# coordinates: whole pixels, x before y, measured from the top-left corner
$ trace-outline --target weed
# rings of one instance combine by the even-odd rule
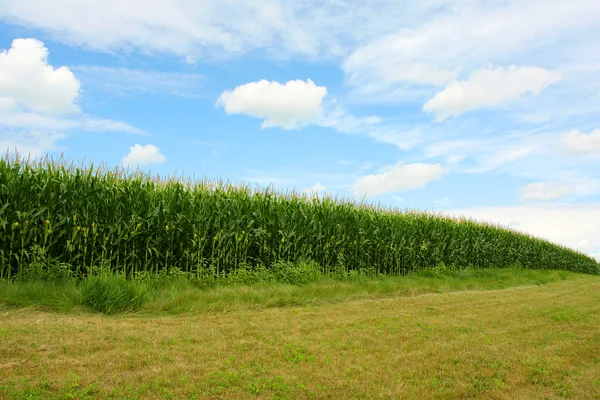
[[[292,342],[286,343],[283,351],[283,355],[286,360],[295,363],[306,362],[310,362],[314,361],[314,356],[307,348],[300,344]]]

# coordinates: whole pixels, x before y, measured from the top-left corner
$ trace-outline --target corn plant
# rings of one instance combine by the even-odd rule
[[[186,181],[172,177],[167,179],[129,171],[69,163],[62,159],[25,160],[8,155],[0,160],[0,279],[12,279],[31,266],[34,260],[33,249],[42,248],[47,257],[62,265],[70,265],[72,275],[87,277],[95,266],[105,265],[115,272],[129,276],[139,273],[164,273],[174,268],[200,276],[224,276],[243,268],[260,268],[309,260],[321,266],[323,272],[328,274],[367,270],[379,274],[400,275],[443,264],[459,267],[508,267],[516,264],[535,269],[558,269],[599,274],[600,266],[595,260],[579,252],[506,228],[462,218],[453,219],[432,213],[388,208],[363,202],[274,191],[226,182]]]

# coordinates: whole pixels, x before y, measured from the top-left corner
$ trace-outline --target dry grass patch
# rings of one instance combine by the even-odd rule
[[[226,313],[167,316],[111,316],[49,313],[26,309],[0,311],[0,395],[9,398],[250,398],[361,398],[365,399],[412,398],[460,398],[517,399],[549,398],[600,399],[600,277],[583,276],[572,280],[540,286],[477,292],[462,292],[358,301],[325,305],[237,311]]]

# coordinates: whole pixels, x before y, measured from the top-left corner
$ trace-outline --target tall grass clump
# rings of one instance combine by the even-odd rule
[[[95,168],[91,165],[76,166],[61,160],[22,160],[15,156],[6,156],[0,160],[0,279],[14,279],[32,268],[40,268],[39,253],[61,266],[68,266],[70,275],[77,277],[90,276],[95,265],[107,265],[112,272],[130,277],[138,273],[160,273],[175,268],[197,277],[227,277],[238,271],[251,271],[263,268],[277,270],[287,263],[295,265],[304,260],[314,263],[327,275],[360,273],[398,275],[440,265],[476,268],[522,266],[529,269],[557,269],[596,274],[600,273],[599,264],[593,259],[576,251],[530,236],[503,228],[466,219],[453,219],[434,214],[382,208],[369,204],[263,190],[220,182],[190,182],[173,178],[165,179],[119,169]],[[298,272],[300,279],[308,279],[305,272]]]
[[[100,272],[82,280],[79,286],[80,296],[80,303],[94,310],[108,314],[133,311],[137,311],[149,298],[148,288],[144,283],[136,280],[127,280],[124,274],[116,274],[108,270],[101,270]]]

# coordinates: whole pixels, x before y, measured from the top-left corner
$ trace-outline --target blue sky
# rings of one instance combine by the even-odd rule
[[[292,0],[225,1],[57,0],[0,0],[0,148],[38,157],[48,154],[149,170],[156,174],[218,179],[373,201],[394,207],[438,211],[503,224],[600,257],[600,23],[600,3],[596,0],[474,0],[455,2],[440,0],[409,1],[381,0],[371,2]]]

